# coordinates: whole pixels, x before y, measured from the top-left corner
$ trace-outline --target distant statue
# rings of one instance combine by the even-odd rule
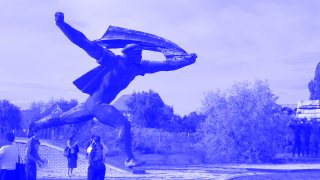
[[[308,84],[308,86],[310,94],[309,100],[320,100],[320,63],[318,63],[315,73],[315,75],[314,79],[311,80]]]
[[[314,82],[313,79],[308,83],[308,86],[310,94],[309,100],[315,100],[315,94],[316,90],[315,87],[316,87]]]
[[[95,117],[99,122],[119,129],[119,134],[118,138],[119,146],[126,158],[124,165],[128,168],[143,163],[134,158],[131,145],[131,124],[125,116],[110,104],[122,90],[126,88],[136,76],[143,76],[146,74],[152,74],[161,71],[173,71],[195,63],[197,56],[196,54],[189,54],[172,42],[151,34],[110,26],[108,30],[102,38],[95,41],[91,41],[86,38],[84,34],[73,28],[68,24],[64,22],[64,14],[58,11],[55,15],[56,24],[69,40],[84,50],[90,56],[95,59],[99,65],[73,82],[76,87],[83,92],[89,95],[88,99],[67,112],[61,112],[53,113],[41,119],[30,124],[29,131],[29,137],[35,131],[46,128],[59,126],[87,121]],[[142,60],[142,50],[149,50],[163,53],[167,59],[163,61],[154,61]],[[116,55],[111,51],[107,49],[111,48],[122,48],[123,56]]]

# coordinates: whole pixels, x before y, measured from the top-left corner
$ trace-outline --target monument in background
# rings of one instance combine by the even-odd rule
[[[318,63],[316,69],[315,73],[315,77],[308,83],[309,93],[310,91],[310,96],[308,101],[298,101],[297,104],[297,108],[296,117],[299,118],[306,118],[309,120],[313,118],[320,118],[320,102],[319,104],[320,96],[320,63]]]

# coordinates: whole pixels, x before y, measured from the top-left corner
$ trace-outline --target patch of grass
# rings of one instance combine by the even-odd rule
[[[243,176],[232,178],[229,180],[300,180],[304,179],[313,180],[318,180],[319,178],[319,172],[298,172],[300,173],[295,172],[293,173],[275,173],[259,174],[255,175]]]

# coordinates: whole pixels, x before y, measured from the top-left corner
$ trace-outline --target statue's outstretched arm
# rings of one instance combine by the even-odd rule
[[[188,56],[183,56],[182,58],[175,60],[168,59],[164,61],[150,61],[147,66],[146,68],[146,72],[144,73],[153,73],[161,71],[173,71],[181,68],[192,64],[195,63],[197,56],[196,54],[191,54]]]
[[[86,51],[90,56],[98,61],[101,60],[102,56],[110,56],[110,60],[111,59],[115,58],[115,55],[110,51],[105,49],[101,46],[87,39],[85,35],[81,32],[75,29],[68,24],[64,22],[64,14],[60,12],[56,12],[55,16],[56,24],[66,36],[69,40],[78,46]],[[108,51],[108,53],[104,53],[104,51]],[[106,59],[106,57],[103,58]]]

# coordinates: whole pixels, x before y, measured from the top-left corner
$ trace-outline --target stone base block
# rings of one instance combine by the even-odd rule
[[[315,107],[320,108],[320,104],[319,100],[310,100],[306,101],[299,101],[298,100],[297,105],[298,110],[300,107],[308,107],[308,105],[311,109],[311,107]]]

